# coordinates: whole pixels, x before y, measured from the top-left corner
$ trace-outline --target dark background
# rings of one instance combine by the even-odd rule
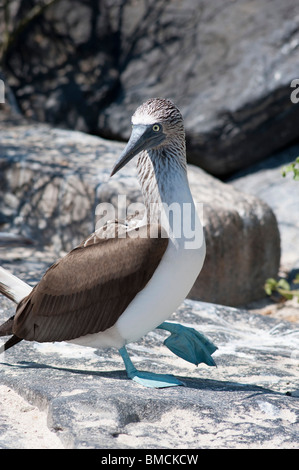
[[[290,101],[292,79],[299,78],[299,35],[298,2],[294,0],[133,0],[1,0],[0,5],[1,68],[4,79],[14,93],[19,107],[26,117],[48,122],[61,127],[80,130],[112,139],[126,140],[130,131],[129,118],[136,107],[148,98],[157,96],[170,98],[180,107],[186,123],[188,160],[222,179],[286,147],[298,139],[299,106]]]

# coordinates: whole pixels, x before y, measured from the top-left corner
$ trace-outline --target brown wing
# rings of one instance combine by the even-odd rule
[[[167,247],[168,240],[159,228],[157,238],[149,238],[149,226],[140,228],[137,238],[121,238],[99,239],[95,242],[86,246],[81,245],[73,250],[49,268],[41,280],[28,296],[19,303],[14,320],[13,333],[19,338],[41,342],[70,340],[91,333],[103,331],[112,326],[117,320],[138,292],[143,289],[152,276],[160,261]]]

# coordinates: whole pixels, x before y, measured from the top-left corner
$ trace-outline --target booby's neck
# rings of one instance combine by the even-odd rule
[[[138,177],[141,187],[147,212],[147,221],[151,223],[162,223],[172,238],[184,238],[184,232],[187,226],[199,227],[199,222],[194,203],[189,186],[187,175],[187,170],[184,145],[180,148],[182,154],[178,155],[178,146],[175,146],[175,156],[171,147],[151,150],[141,152],[137,163]]]
[[[137,164],[138,177],[147,210],[149,210],[151,204],[160,204],[162,203],[170,205],[174,202],[182,203],[188,201],[181,201],[181,190],[189,187],[187,177],[187,172],[184,145],[180,150],[180,154],[178,154],[178,148],[173,146],[169,146],[141,152],[138,159]]]

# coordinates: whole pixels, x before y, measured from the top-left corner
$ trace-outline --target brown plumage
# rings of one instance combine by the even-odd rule
[[[84,242],[50,267],[41,280],[33,289],[30,294],[19,303],[14,318],[6,322],[6,328],[2,327],[2,334],[13,334],[15,338],[41,342],[70,340],[88,334],[104,331],[114,325],[117,320],[138,292],[144,288],[154,273],[167,247],[168,239],[164,237],[159,226],[157,238],[150,238],[149,225],[140,228],[132,237],[127,233],[125,238],[111,238],[105,239],[94,236],[91,243],[85,244]]]

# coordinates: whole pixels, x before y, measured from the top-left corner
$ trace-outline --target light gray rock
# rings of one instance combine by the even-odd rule
[[[37,244],[50,244],[57,243],[58,249],[69,250],[82,241],[94,228],[94,216],[96,204],[95,194],[97,186],[109,178],[109,172],[122,148],[122,144],[110,143],[102,139],[78,132],[73,132],[54,129],[46,125],[29,124],[0,130],[1,136],[0,160],[1,170],[1,210],[8,223],[2,225],[4,230],[8,227],[12,227],[21,234],[35,240]]]
[[[24,125],[0,129],[1,149],[0,159],[1,175],[1,185],[0,196],[3,216],[7,222],[1,226],[3,231],[13,231],[36,242],[37,246],[56,246],[57,257],[61,249],[69,250],[78,244],[94,229],[98,204],[109,201],[117,208],[118,195],[125,195],[127,204],[142,200],[139,185],[136,179],[135,161],[133,161],[119,173],[110,179],[109,174],[124,145],[108,141],[79,132],[59,130],[46,125]],[[191,189],[204,223],[207,248],[207,255],[204,268],[190,294],[192,298],[235,306],[258,299],[264,295],[263,286],[266,279],[277,275],[280,257],[280,244],[277,223],[271,210],[267,205],[256,198],[236,190],[212,177],[196,167],[189,165],[188,171]]]
[[[299,154],[299,145],[295,145],[287,149],[278,153],[260,163],[251,166],[248,170],[234,174],[234,178],[229,180],[230,184],[237,189],[257,197],[265,202],[272,208],[277,220],[281,236],[281,263],[283,267],[289,271],[293,269],[299,269],[299,183],[292,178],[292,174],[288,173],[286,177],[282,177],[282,169],[297,158]]]
[[[197,368],[173,355],[163,344],[166,333],[159,330],[150,333],[137,343],[131,344],[128,348],[133,361],[139,369],[176,374],[187,386],[168,389],[146,389],[127,379],[121,359],[115,350],[100,351],[62,343],[49,343],[39,344],[27,342],[20,343],[0,357],[0,384],[10,387],[33,405],[48,413],[48,427],[56,433],[65,448],[135,449],[264,448],[297,448],[299,435],[298,367],[299,349],[299,331],[296,325],[228,307],[187,300],[170,319],[196,328],[210,338],[219,347],[213,356],[217,364],[214,368],[201,365]],[[12,442],[7,427],[0,428],[0,448],[16,448],[16,441]],[[4,320],[13,314],[13,304],[6,299],[1,298],[0,321]],[[20,265],[13,273],[19,274]]]

